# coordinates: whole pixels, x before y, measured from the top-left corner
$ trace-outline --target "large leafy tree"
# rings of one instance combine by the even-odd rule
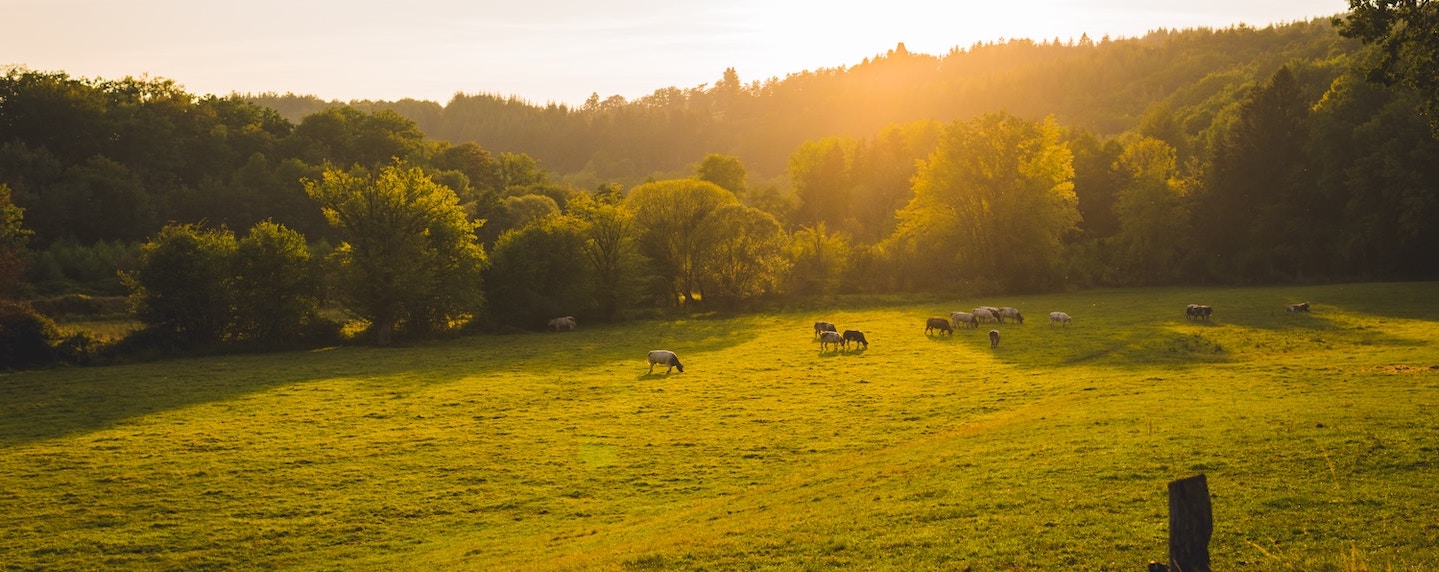
[[[306,327],[319,321],[319,306],[321,294],[321,276],[302,234],[270,221],[262,221],[251,228],[247,235],[239,240],[234,257],[233,284],[236,335],[273,346],[292,343],[304,336]]]
[[[231,325],[231,307],[234,290],[232,286],[232,260],[238,246],[234,234],[226,229],[207,229],[192,225],[168,225],[143,245],[136,268],[121,277],[131,291],[131,304],[139,320],[156,333],[179,342],[204,345],[222,341]]]
[[[485,252],[474,235],[478,225],[466,215],[453,191],[434,182],[420,169],[399,160],[373,175],[363,170],[342,171],[328,168],[319,180],[305,180],[306,192],[321,204],[323,212],[343,241],[333,253],[338,269],[338,289],[348,309],[371,322],[379,345],[389,345],[397,325],[414,334],[427,334],[448,327],[450,323],[471,317],[483,307],[482,271],[486,263]]]
[[[1422,97],[1421,108],[1428,117],[1432,132],[1439,137],[1439,74],[1434,70],[1439,70],[1439,3],[1428,0],[1350,0],[1350,14],[1333,19],[1341,35],[1357,39],[1377,47],[1377,57],[1369,73],[1369,80],[1386,85],[1400,85],[1416,90]]]
[[[490,256],[491,264],[486,273],[490,314],[497,322],[511,326],[533,329],[543,326],[546,319],[564,315],[587,316],[594,307],[591,268],[585,261],[584,247],[587,239],[583,222],[571,216],[550,216],[518,229],[507,231],[496,241]]]
[[[1306,269],[1306,263],[1324,251],[1322,241],[1307,234],[1317,229],[1304,215],[1320,198],[1310,196],[1315,188],[1308,167],[1307,153],[1309,104],[1299,84],[1287,66],[1276,71],[1266,82],[1253,88],[1238,105],[1228,122],[1220,124],[1210,154],[1210,164],[1194,207],[1196,235],[1213,275],[1232,280],[1300,276]]]
[[[631,190],[625,204],[633,211],[638,228],[638,240],[640,251],[651,260],[653,273],[665,287],[665,295],[676,301],[681,297],[687,302],[693,302],[701,285],[702,265],[717,236],[705,231],[704,222],[711,214],[722,206],[739,202],[732,193],[712,183],[695,179],[661,181],[643,184]]]
[[[637,229],[633,214],[623,205],[609,200],[618,197],[603,187],[595,198],[585,194],[571,202],[572,213],[585,222],[585,241],[583,252],[592,272],[592,285],[596,309],[601,319],[614,320],[621,308],[634,302],[637,297],[643,260],[636,245]]]
[[[1052,285],[1057,278],[1063,236],[1075,230],[1080,219],[1073,184],[1072,152],[1060,141],[1060,131],[1055,121],[1033,122],[1005,114],[989,114],[969,122],[956,122],[946,129],[935,152],[921,166],[915,180],[915,196],[901,213],[895,237],[918,263],[910,271],[926,275],[915,283],[933,283],[935,279],[984,281],[1009,290],[1032,290]]]
[[[770,215],[761,210],[736,203],[720,206],[704,222],[705,232],[711,235],[710,248],[704,253],[702,278],[706,296],[726,304],[731,304],[773,292],[780,283],[788,263],[784,255],[789,242],[778,222]]]
[[[733,193],[737,196],[743,196],[746,189],[746,168],[738,157],[711,153],[705,156],[696,169],[696,177],[701,180],[711,182]]]
[[[1177,277],[1189,230],[1188,210],[1184,203],[1185,187],[1178,175],[1176,150],[1163,141],[1147,136],[1127,143],[1114,168],[1126,179],[1113,206],[1120,229],[1111,239],[1116,248],[1117,259],[1125,281],[1140,284],[1153,284],[1171,281]]]

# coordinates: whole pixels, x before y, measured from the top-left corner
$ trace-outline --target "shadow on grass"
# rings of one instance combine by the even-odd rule
[[[109,428],[133,418],[310,382],[341,379],[363,380],[401,391],[473,377],[524,373],[538,377],[557,376],[573,371],[631,361],[641,379],[665,379],[663,373],[646,374],[648,350],[662,348],[675,350],[683,359],[687,354],[722,350],[753,337],[756,320],[742,318],[725,320],[684,320],[593,326],[573,332],[500,336],[475,336],[398,348],[344,347],[316,351],[186,358],[141,364],[83,368],[68,368],[0,374],[0,448]]]

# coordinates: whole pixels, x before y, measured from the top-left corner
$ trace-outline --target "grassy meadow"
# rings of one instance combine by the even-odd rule
[[[345,347],[311,352],[188,359],[135,365],[0,374],[0,569],[399,569],[684,570],[857,568],[871,570],[1138,570],[1167,554],[1167,482],[1201,473],[1207,475],[1214,508],[1213,560],[1220,570],[1429,570],[1439,557],[1439,284],[1409,283],[1276,288],[1116,290],[846,307],[749,316],[582,326],[577,332],[465,338],[400,348]],[[979,305],[1018,306],[1028,323],[1000,325],[1002,344],[991,351],[984,328],[925,337],[923,319]],[[868,333],[870,349],[822,353],[810,327],[819,318]],[[675,349],[686,372],[647,374],[646,350]],[[1191,301],[1215,307],[1212,323],[1186,321],[1183,308]],[[1067,329],[1047,324],[1052,309],[1075,316]],[[1311,314],[1285,313],[1286,302],[1312,301]]]

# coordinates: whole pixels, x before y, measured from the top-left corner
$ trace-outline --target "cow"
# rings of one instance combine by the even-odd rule
[[[989,307],[977,307],[972,312],[978,323],[986,323],[997,322],[1002,323],[1002,318],[998,315],[997,310]]]
[[[998,315],[1002,324],[1004,318],[1011,319],[1022,325],[1024,320],[1021,314],[1016,308],[1010,307],[1001,307],[998,311]]]
[[[574,316],[564,316],[551,319],[547,322],[548,326],[553,328],[557,333],[562,329],[572,331],[575,329],[577,324]]]
[[[815,336],[819,337],[822,332],[836,332],[838,331],[836,327],[833,323],[822,321],[814,323],[814,328]]]
[[[978,328],[978,320],[974,314],[966,312],[959,312],[957,311],[950,314],[951,319],[955,328],[959,328],[961,324],[967,324],[971,327]]]
[[[938,317],[931,317],[927,319],[925,331],[926,336],[932,331],[938,330],[951,335],[953,334],[953,329],[948,319]]]
[[[648,353],[648,360],[650,367],[648,373],[653,373],[653,369],[656,364],[660,364],[669,366],[666,372],[666,376],[674,369],[678,369],[681,374],[685,371],[679,360],[674,352],[667,350],[653,350]]]
[[[842,337],[845,342],[845,346],[847,347],[849,342],[853,342],[858,345],[862,345],[864,349],[867,349],[868,344],[864,334],[860,331],[856,330],[846,330],[842,333]]]
[[[829,345],[833,345],[836,350],[845,344],[845,340],[838,332],[827,331],[821,333],[820,337],[821,347],[821,351],[825,351]]]
[[[1187,319],[1208,321],[1210,316],[1212,313],[1212,308],[1206,305],[1190,304],[1186,308],[1186,315]]]
[[[990,342],[992,348],[997,348],[1000,340],[1000,334],[998,330],[990,330],[988,335]]]
[[[1302,303],[1290,304],[1286,305],[1286,311],[1291,312],[1310,312],[1310,305],[1307,301]]]
[[[1071,323],[1072,319],[1067,313],[1055,311],[1049,314],[1051,326],[1057,323],[1067,326]]]

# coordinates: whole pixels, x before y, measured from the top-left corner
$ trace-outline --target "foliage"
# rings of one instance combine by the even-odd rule
[[[542,328],[547,320],[559,316],[574,315],[583,320],[596,315],[595,287],[596,277],[585,251],[588,239],[586,226],[583,221],[567,216],[551,216],[514,230],[506,231],[496,242],[490,254],[490,265],[485,274],[490,315],[498,322],[508,326],[534,330]]]
[[[26,305],[0,299],[0,371],[31,368],[51,363],[56,357],[54,346],[61,336],[53,321]]]
[[[305,336],[309,326],[320,321],[320,306],[322,277],[303,236],[297,232],[270,221],[263,221],[250,229],[247,235],[239,239],[235,253],[232,279],[235,335],[241,339],[252,340],[271,346],[291,345]]]
[[[387,346],[397,325],[416,335],[434,334],[450,327],[452,323],[473,317],[483,306],[482,271],[486,263],[486,254],[474,235],[478,224],[469,219],[452,190],[436,184],[419,168],[398,160],[373,176],[362,170],[343,171],[328,168],[320,180],[305,180],[306,192],[322,205],[323,212],[343,241],[332,254],[336,267],[333,276],[345,307],[372,323],[378,344]]]
[[[1188,251],[1186,240],[1190,235],[1185,183],[1178,179],[1177,156],[1175,149],[1159,139],[1144,137],[1128,142],[1114,167],[1126,180],[1113,208],[1121,226],[1111,240],[1117,251],[1121,280],[1136,285],[1164,284],[1177,281],[1182,258]]]
[[[640,252],[650,260],[652,274],[660,278],[659,288],[653,294],[668,305],[678,301],[693,302],[702,285],[704,271],[703,264],[720,237],[705,231],[706,220],[721,207],[738,202],[734,194],[712,183],[695,179],[654,181],[631,189],[624,203],[634,214],[638,232],[637,241]]]
[[[633,214],[623,205],[610,200],[619,198],[602,190],[593,197],[584,195],[571,202],[573,216],[584,221],[585,241],[582,250],[591,270],[593,294],[598,317],[607,321],[615,321],[621,309],[631,307],[636,304],[643,281],[642,275],[644,263],[636,245],[637,229]]]
[[[37,293],[87,292],[102,295],[120,295],[128,292],[120,277],[120,271],[132,269],[139,258],[142,242],[99,241],[90,245],[85,245],[72,238],[57,240],[41,250],[32,252],[32,261],[28,269],[27,278]]]
[[[821,222],[813,227],[802,227],[793,233],[789,247],[788,257],[792,264],[787,291],[792,294],[809,295],[841,293],[841,282],[850,264],[851,246],[848,234],[830,232],[826,225]]]
[[[12,293],[24,275],[24,262],[22,258],[26,242],[33,233],[23,227],[24,210],[12,202],[11,191],[6,184],[0,182],[0,299],[5,299]]]
[[[198,345],[214,344],[223,340],[232,323],[231,308],[236,291],[232,287],[232,261],[238,246],[234,234],[227,229],[207,229],[192,225],[171,225],[164,228],[142,246],[136,268],[123,274],[122,280],[130,290],[132,308],[138,319],[151,331],[164,338],[185,344]]]
[[[743,197],[746,193],[746,169],[738,157],[712,153],[706,155],[702,161],[696,166],[695,173],[697,179],[713,183],[739,197]]]
[[[1429,0],[1349,0],[1350,12],[1343,16],[1334,18],[1334,24],[1345,37],[1356,38],[1377,48],[1378,59],[1369,67],[1369,80],[1388,86],[1401,85],[1419,92],[1421,98],[1421,107],[1428,116],[1433,135],[1439,138],[1439,79],[1433,71],[1439,67],[1439,5]]]
[[[777,221],[764,211],[737,203],[721,205],[704,220],[702,232],[711,236],[707,241],[713,245],[703,253],[701,285],[706,297],[729,305],[777,292],[787,269],[788,262],[784,255],[788,244],[788,239]]]
[[[969,122],[952,124],[943,135],[939,146],[922,166],[915,180],[915,196],[899,215],[901,220],[894,239],[912,245],[916,273],[922,268],[933,287],[936,279],[953,282],[977,279],[996,280],[1010,291],[1035,290],[1055,285],[1062,237],[1076,228],[1079,218],[1073,186],[1072,153],[1059,139],[1059,127],[1051,120],[1039,124],[1005,114],[994,114]]]

